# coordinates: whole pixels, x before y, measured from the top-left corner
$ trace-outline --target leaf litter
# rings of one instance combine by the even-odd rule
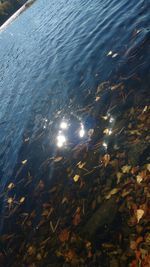
[[[69,149],[66,153],[62,152],[51,158],[43,159],[48,164],[43,164],[40,171],[44,169],[43,175],[35,175],[33,170],[27,165],[27,170],[21,167],[30,160],[23,160],[16,171],[15,180],[6,186],[4,203],[5,207],[4,221],[5,231],[0,238],[2,250],[0,257],[6,264],[11,261],[11,267],[22,266],[36,267],[49,266],[51,258],[51,266],[96,266],[103,261],[107,262],[106,267],[112,266],[148,267],[150,259],[149,254],[150,238],[149,217],[150,219],[149,204],[150,192],[149,188],[150,178],[150,158],[146,152],[150,142],[149,129],[150,108],[146,101],[140,105],[135,103],[134,106],[127,106],[123,113],[113,123],[112,135],[109,135],[110,123],[110,111],[97,115],[97,125],[90,135],[90,141],[81,143]],[[129,97],[121,95],[123,90],[126,95],[125,86],[121,83],[116,84],[105,82],[98,86],[92,108],[90,105],[90,117],[95,115],[95,104],[101,99],[101,95],[108,87],[115,96],[108,110],[115,110],[119,103],[125,103]],[[52,163],[56,168],[51,180],[49,169]],[[108,143],[108,148],[102,146],[105,139]],[[111,50],[107,55],[117,57]],[[88,113],[89,106],[80,112]],[[57,117],[63,112],[59,111]],[[23,156],[28,159],[28,154]],[[115,262],[111,261],[115,256]]]

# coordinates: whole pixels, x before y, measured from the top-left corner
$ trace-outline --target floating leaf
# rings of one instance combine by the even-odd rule
[[[112,86],[111,85],[111,89],[112,91],[118,89],[123,89],[124,87],[122,83],[118,83],[120,84],[116,84]]]
[[[112,55],[112,58],[114,58],[118,56],[118,54],[116,53]]]
[[[123,173],[129,173],[129,172],[131,168],[131,166],[127,165],[125,165],[121,168]]]
[[[22,198],[18,201],[21,203],[23,203],[25,201],[25,197],[20,197]]]
[[[54,162],[58,162],[62,160],[64,158],[60,156],[61,157],[58,157],[54,158]]]
[[[80,176],[76,174],[73,178],[74,182],[78,182],[78,181],[80,177]]]
[[[86,162],[82,163],[81,161],[77,164],[78,168],[82,169],[86,164]]]
[[[140,209],[137,209],[136,214],[138,224],[139,222],[143,216],[144,214],[144,210]]]
[[[9,191],[10,190],[14,188],[15,187],[14,183],[10,183],[8,186]]]
[[[108,56],[110,56],[114,53],[111,51],[109,51],[107,55]]]
[[[28,142],[29,141],[29,137],[25,138],[24,142]]]
[[[101,97],[100,96],[96,96],[95,100],[96,102],[100,100]]]
[[[107,120],[108,120],[109,117],[107,116],[102,116],[102,119]]]
[[[27,162],[27,160],[23,160],[22,163],[24,166]]]
[[[7,202],[8,204],[12,204],[13,202],[13,198],[9,197],[11,198],[8,198]]]

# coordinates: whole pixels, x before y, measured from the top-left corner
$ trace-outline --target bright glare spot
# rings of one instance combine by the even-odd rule
[[[113,116],[112,118],[111,116],[109,121],[111,124],[114,120]]]
[[[107,143],[104,142],[103,145],[106,149],[107,147]]]
[[[67,129],[68,127],[68,126],[67,122],[63,121],[62,121],[60,125],[60,128],[63,129]]]
[[[85,132],[83,124],[81,124],[81,129],[79,131],[79,135],[82,139],[85,134]]]
[[[66,142],[66,137],[64,135],[60,134],[57,136],[57,145],[59,148],[63,147]]]
[[[108,135],[111,135],[112,134],[112,130],[110,129],[109,128]]]

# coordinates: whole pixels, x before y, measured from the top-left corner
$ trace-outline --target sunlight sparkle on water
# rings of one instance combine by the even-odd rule
[[[57,137],[57,145],[59,148],[63,147],[66,143],[66,137],[61,133],[59,133]]]
[[[81,126],[81,127],[79,131],[79,135],[82,139],[84,137],[85,133],[84,127],[82,123]]]
[[[106,142],[103,142],[103,146],[107,149],[107,145],[108,146]]]
[[[115,120],[114,119],[111,115],[109,122],[111,123]]]
[[[68,123],[66,121],[62,121],[60,124],[60,128],[63,129],[67,129],[68,127]]]

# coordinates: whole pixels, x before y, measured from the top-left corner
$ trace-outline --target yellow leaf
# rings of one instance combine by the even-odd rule
[[[100,100],[100,96],[96,96],[95,100],[96,102]]]
[[[121,178],[123,175],[121,172],[117,172],[116,176],[117,174],[117,183],[119,183]]]
[[[8,198],[7,202],[8,204],[12,204],[13,202],[13,198],[9,197],[11,198]]]
[[[129,173],[129,172],[131,168],[131,166],[127,165],[125,165],[121,168],[123,173]]]
[[[103,133],[109,136],[110,135],[112,134],[112,130],[107,128],[105,129],[104,129]]]
[[[116,194],[119,190],[118,188],[113,188],[115,189],[112,189],[106,197],[106,199],[110,199],[112,195]]]
[[[144,210],[140,209],[137,209],[136,215],[138,223],[139,223],[139,222],[143,216],[144,214]]]
[[[102,116],[102,119],[106,120],[110,117],[107,116]]]
[[[27,160],[23,160],[22,163],[24,166],[27,162]]]
[[[83,164],[81,161],[77,164],[78,168],[82,169],[86,164],[85,161]]]
[[[74,182],[78,182],[78,181],[80,177],[79,175],[75,175],[73,178]]]
[[[10,183],[8,186],[8,189],[13,189],[15,187],[14,183]]]
[[[21,197],[20,201],[18,202],[23,203],[25,201],[25,197]]]
[[[148,164],[147,165],[147,169],[150,173],[150,163]]]
[[[141,184],[140,183],[142,182],[143,178],[139,175],[136,176],[137,183]]]

